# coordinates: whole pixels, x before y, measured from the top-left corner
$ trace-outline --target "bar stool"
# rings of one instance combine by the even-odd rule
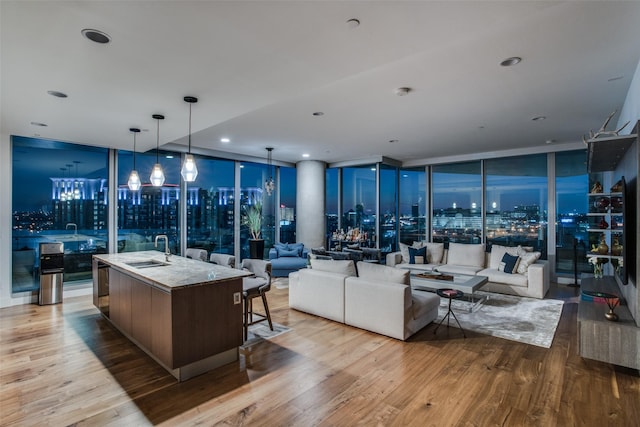
[[[270,290],[271,278],[271,262],[257,259],[246,259],[242,261],[241,268],[252,272],[255,276],[243,278],[244,322],[244,340],[246,341],[248,337],[248,327],[253,324],[267,320],[270,328],[273,332],[273,326],[266,297],[266,292]],[[255,313],[253,310],[253,305],[252,300],[257,297],[261,297],[265,310],[265,314]],[[254,315],[259,317],[258,321],[253,319]]]

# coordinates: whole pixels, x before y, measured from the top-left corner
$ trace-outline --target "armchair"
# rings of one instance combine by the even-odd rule
[[[291,244],[285,243],[277,243],[269,250],[269,260],[272,266],[272,277],[288,277],[289,274],[307,266],[307,260],[308,252],[302,243]]]

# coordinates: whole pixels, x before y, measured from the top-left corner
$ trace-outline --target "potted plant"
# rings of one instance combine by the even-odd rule
[[[247,226],[249,229],[251,237],[249,241],[250,249],[250,259],[262,259],[264,252],[264,241],[261,237],[262,209],[261,202],[257,202],[245,208],[245,212],[243,216],[242,224]]]

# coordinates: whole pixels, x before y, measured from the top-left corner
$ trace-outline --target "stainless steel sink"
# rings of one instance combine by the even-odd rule
[[[132,267],[137,268],[150,268],[164,266],[169,265],[169,263],[151,259],[151,260],[138,261],[127,263],[126,264]]]

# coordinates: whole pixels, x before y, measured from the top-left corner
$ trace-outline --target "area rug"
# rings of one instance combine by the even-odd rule
[[[258,323],[249,326],[248,335],[247,339],[241,347],[242,348],[248,347],[264,340],[270,339],[282,334],[290,331],[291,329],[283,325],[273,322],[273,326],[274,330],[270,330],[268,323],[266,321]]]
[[[452,309],[460,322],[463,329],[546,348],[550,348],[561,315],[564,302],[559,300],[547,299],[538,299],[506,295],[479,291],[473,294],[479,296],[488,297],[476,311],[469,314],[470,302],[459,300],[452,301]],[[443,318],[447,311],[448,300],[442,299],[439,309],[437,324]],[[450,318],[450,326],[457,327],[456,319]],[[445,321],[440,329],[447,326]]]
[[[288,278],[282,278],[278,277],[280,278],[272,278],[272,284],[275,288],[280,289],[287,289],[288,287]]]

